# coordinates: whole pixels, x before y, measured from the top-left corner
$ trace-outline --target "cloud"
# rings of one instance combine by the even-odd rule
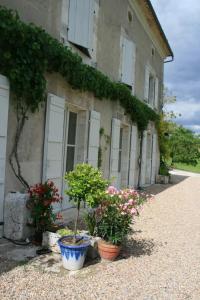
[[[199,0],[188,0],[176,1],[170,0],[166,1],[162,0],[151,0],[152,4],[156,12],[162,26],[171,46],[175,56],[174,62],[165,64],[165,84],[177,97],[177,103],[173,106],[169,108],[175,111],[182,114],[182,117],[177,119],[178,123],[189,126],[195,130],[199,131],[200,121],[200,73],[199,69],[200,63],[200,56],[199,52],[200,46],[199,30],[200,26],[200,7]]]

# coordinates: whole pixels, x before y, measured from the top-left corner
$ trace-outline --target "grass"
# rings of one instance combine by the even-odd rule
[[[196,173],[200,173],[200,159],[198,163],[196,166],[194,166],[181,163],[176,163],[174,166],[175,170],[176,169],[187,171]]]

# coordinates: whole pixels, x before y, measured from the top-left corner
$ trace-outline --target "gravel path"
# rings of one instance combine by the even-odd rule
[[[126,253],[127,258],[111,263],[100,263],[83,269],[81,272],[69,274],[64,271],[62,274],[55,274],[41,271],[30,263],[26,265],[16,266],[7,261],[8,271],[0,269],[0,299],[15,299],[19,300],[30,299],[92,299],[121,299],[146,299],[144,300],[164,299],[168,300],[173,299],[200,299],[200,181],[200,177],[191,177],[187,178],[183,177],[185,179],[176,185],[166,186],[164,191],[162,187],[156,186],[150,189],[157,194],[154,200],[147,204],[144,209],[141,216],[137,221],[135,225],[135,233],[129,241],[129,247]],[[5,267],[5,261],[0,266]]]

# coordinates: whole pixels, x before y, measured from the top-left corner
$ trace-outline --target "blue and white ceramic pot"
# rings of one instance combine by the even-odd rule
[[[62,242],[64,240],[70,239],[74,236],[70,235],[69,236],[65,236],[59,239],[58,242],[58,243],[60,247],[63,265],[64,268],[68,270],[78,270],[82,268],[84,263],[88,247],[89,247],[90,243],[90,238],[86,236],[82,237],[83,236],[76,236],[77,239],[82,238],[84,241],[85,242],[79,245],[68,245]]]

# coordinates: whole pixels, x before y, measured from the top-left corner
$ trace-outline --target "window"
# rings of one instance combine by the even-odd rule
[[[75,161],[76,140],[77,117],[77,113],[71,112],[69,112],[69,116],[68,131],[67,142],[67,146],[66,165],[66,172],[73,170]]]
[[[121,76],[121,81],[132,88],[134,83],[135,65],[135,54],[136,56],[135,44],[131,41],[125,38],[123,38],[122,47],[122,57]]]
[[[144,94],[144,98],[147,103],[156,108],[158,108],[159,104],[159,81],[158,77],[156,77],[155,73],[152,68],[148,65],[146,65],[145,70],[145,75]]]
[[[121,172],[122,158],[122,142],[123,132],[123,128],[120,128],[120,132],[119,145],[119,151],[118,166],[118,172],[120,173]]]
[[[90,56],[90,51],[92,48],[93,25],[94,9],[94,0],[70,0],[69,7],[69,12],[68,33],[68,40],[81,50],[83,52],[89,56]]]
[[[148,99],[148,103],[153,105],[155,100],[155,79],[153,75],[151,74],[150,73],[149,80],[149,92]]]

